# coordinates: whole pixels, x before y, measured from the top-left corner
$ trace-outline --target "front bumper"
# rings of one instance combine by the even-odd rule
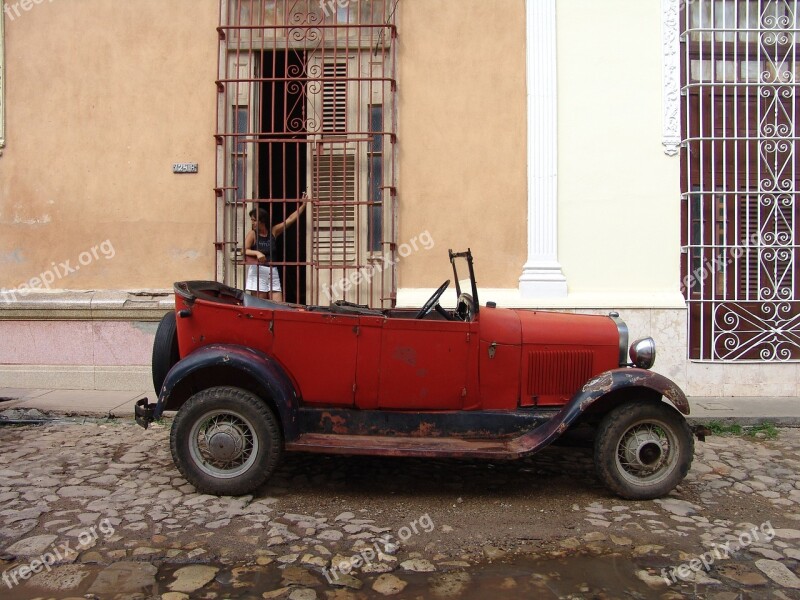
[[[155,420],[154,415],[155,405],[149,403],[148,399],[146,398],[137,401],[135,407],[135,422],[147,430],[149,424]]]

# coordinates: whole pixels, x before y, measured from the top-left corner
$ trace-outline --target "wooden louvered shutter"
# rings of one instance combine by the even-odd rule
[[[770,295],[764,298],[764,290],[771,294],[773,290],[785,287],[793,265],[790,247],[795,244],[793,235],[794,225],[791,211],[776,210],[774,206],[760,206],[758,198],[752,198],[747,203],[746,209],[740,211],[739,226],[743,251],[739,260],[739,294],[741,299],[754,301],[775,299]]]
[[[758,202],[757,197],[747,199],[745,205],[739,213],[739,220],[740,242],[743,250],[739,259],[738,275],[739,279],[738,292],[740,299],[758,299],[758,283],[759,265],[757,248],[758,240]]]
[[[356,214],[355,193],[355,156],[351,149],[343,152],[325,151],[314,156],[313,165],[313,175],[316,186],[318,200],[317,217],[314,223],[314,240],[317,246],[320,265],[329,266],[353,262],[356,256],[355,235]]]
[[[319,120],[319,137],[311,162],[312,188],[319,202],[316,217],[312,226],[316,257],[320,266],[346,265],[356,261],[356,203],[357,198],[356,157],[356,148],[348,138],[348,131],[357,127],[353,115],[354,105],[358,100],[348,77],[349,59],[313,63],[312,71],[322,74],[322,84],[316,87],[318,93],[312,96],[313,108]]]
[[[348,92],[347,71],[348,65],[346,61],[339,61],[335,62],[327,62],[322,65],[323,80],[322,87],[322,135],[345,135],[347,131],[347,104]]]

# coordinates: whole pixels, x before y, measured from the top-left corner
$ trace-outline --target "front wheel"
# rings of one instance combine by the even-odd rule
[[[693,458],[694,444],[692,434],[684,418],[673,408],[661,402],[644,401],[625,404],[609,412],[602,420],[595,439],[595,460],[598,476],[604,484],[621,497],[633,500],[645,500],[661,497],[676,487],[688,473]]]
[[[199,492],[217,495],[243,495],[253,492],[266,481],[280,462],[283,446],[280,426],[274,414],[262,400],[248,391],[233,387],[213,387],[195,394],[180,408],[171,427],[170,443],[173,459],[180,472]]]

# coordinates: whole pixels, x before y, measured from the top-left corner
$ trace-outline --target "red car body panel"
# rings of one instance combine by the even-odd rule
[[[363,316],[358,318],[359,324],[358,342],[359,346],[356,367],[356,378],[355,403],[358,408],[368,410],[378,409],[381,361],[381,339],[384,318],[378,317]]]
[[[492,302],[480,307],[471,251],[450,254],[458,304],[449,312],[437,304],[451,281],[444,282],[419,310],[378,310],[339,300],[327,307],[291,305],[258,298],[215,281],[176,282],[176,312],[162,318],[154,343],[153,374],[158,403],[139,400],[134,408],[135,421],[146,428],[167,410],[178,410],[171,436],[173,458],[181,471],[194,485],[216,494],[252,494],[270,474],[256,454],[267,448],[338,454],[513,459],[535,453],[571,431],[597,431],[595,452],[605,484],[625,498],[650,498],[665,494],[684,478],[691,462],[692,435],[677,411],[657,404],[663,397],[685,416],[690,412],[685,395],[674,382],[649,370],[655,359],[655,343],[650,337],[635,341],[630,348],[631,364],[627,364],[628,328],[616,313],[600,316],[499,309]],[[462,292],[455,262],[465,258],[470,271],[470,290]],[[654,468],[668,478],[652,486]],[[640,430],[644,419],[655,427]],[[625,453],[625,465],[620,465],[620,451]]]
[[[378,407],[382,409],[419,410],[457,410],[463,408],[467,395],[467,368],[472,341],[469,334],[469,324],[461,322],[429,321],[410,319],[385,319],[381,339],[381,363]]]
[[[234,339],[237,344],[255,349],[271,355],[273,338],[270,334],[270,327],[273,320],[273,311],[254,310],[231,304],[206,300],[198,300],[190,306],[184,298],[176,295],[176,310],[180,313],[183,309],[202,318],[179,318],[177,322],[178,343],[181,358],[185,358],[194,351],[208,345],[218,343],[231,343]]]
[[[619,333],[616,325],[611,319],[601,316],[517,311],[522,327],[521,406],[559,406],[565,404],[588,379],[595,375],[619,367]]]
[[[208,344],[234,344],[250,347],[274,358],[292,379],[303,405],[413,411],[480,410],[514,410],[521,406],[563,406],[590,377],[619,366],[619,333],[613,321],[606,317],[484,308],[473,322],[428,319],[418,320],[401,311],[379,315],[343,315],[296,306],[286,310],[271,310],[230,304],[217,300],[198,298],[189,303],[179,295],[176,299],[176,310],[190,310],[192,317],[178,319],[178,339],[181,358]]]

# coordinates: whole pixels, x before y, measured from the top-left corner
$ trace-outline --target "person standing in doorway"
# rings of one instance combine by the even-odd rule
[[[285,221],[269,227],[269,215],[267,210],[260,207],[252,209],[249,214],[252,226],[245,239],[245,256],[255,257],[259,264],[255,265],[248,265],[245,290],[260,298],[283,302],[283,296],[281,284],[277,267],[273,266],[276,240],[286,229],[296,223],[300,215],[304,212],[307,202],[303,194],[304,200],[295,212],[290,215]]]

